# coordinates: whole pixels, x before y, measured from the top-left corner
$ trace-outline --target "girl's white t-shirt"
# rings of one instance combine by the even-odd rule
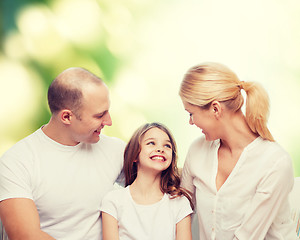
[[[130,193],[129,186],[128,187],[110,191],[103,199],[101,207],[101,211],[109,214],[118,220],[119,228],[119,239],[122,240],[167,240],[176,239],[176,224],[193,212],[189,202],[186,197],[171,198],[169,194],[165,194],[161,200],[151,205],[142,205],[135,203]]]

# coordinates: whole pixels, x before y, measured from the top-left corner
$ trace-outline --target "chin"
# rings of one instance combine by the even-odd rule
[[[100,139],[99,135],[96,139],[95,137],[90,139],[86,139],[85,141],[81,141],[88,144],[93,144],[97,143]]]
[[[100,136],[98,139],[90,142],[92,144],[99,142],[100,138]]]

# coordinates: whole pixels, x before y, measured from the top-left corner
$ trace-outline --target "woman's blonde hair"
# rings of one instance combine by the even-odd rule
[[[235,112],[242,108],[244,101],[241,91],[243,88],[247,95],[246,102],[246,121],[252,131],[260,135],[264,139],[275,141],[267,127],[267,121],[269,113],[269,99],[267,93],[260,84],[253,82],[248,82],[240,81],[235,73],[233,72],[227,67],[218,63],[208,62],[190,68],[185,75],[181,85],[179,94],[182,100],[190,104],[198,106],[204,109],[208,109],[213,101],[223,102],[228,109]]]

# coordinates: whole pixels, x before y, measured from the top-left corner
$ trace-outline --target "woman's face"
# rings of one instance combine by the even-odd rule
[[[183,104],[185,109],[190,115],[189,123],[192,125],[196,125],[197,127],[201,129],[206,138],[206,140],[210,141],[218,139],[216,132],[217,121],[216,119],[214,110],[212,106],[208,109],[203,109],[198,106],[190,104],[184,101],[183,100]]]

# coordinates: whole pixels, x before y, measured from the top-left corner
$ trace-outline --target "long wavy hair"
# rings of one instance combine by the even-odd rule
[[[137,177],[138,169],[137,163],[136,161],[139,157],[141,150],[141,143],[142,139],[146,132],[153,128],[157,128],[163,131],[168,135],[170,142],[172,146],[172,160],[170,165],[168,168],[161,172],[161,177],[160,188],[163,193],[168,193],[173,198],[183,196],[187,197],[190,202],[192,208],[194,208],[191,198],[191,194],[185,189],[180,186],[180,179],[178,170],[177,165],[177,147],[174,138],[168,128],[160,123],[154,122],[152,123],[147,123],[138,128],[134,133],[128,143],[125,149],[124,156],[124,164],[125,182],[125,186],[131,185]]]
[[[203,109],[208,109],[214,100],[224,103],[228,109],[234,112],[240,110],[244,103],[244,100],[241,92],[242,88],[246,94],[246,110],[245,119],[252,132],[256,133],[266,140],[275,141],[267,126],[267,121],[269,113],[269,99],[267,94],[263,87],[258,82],[248,82],[240,81],[234,72],[224,65],[212,62],[207,62],[190,68],[185,75],[180,88],[179,94],[182,100],[187,102],[193,105],[201,107]]]

